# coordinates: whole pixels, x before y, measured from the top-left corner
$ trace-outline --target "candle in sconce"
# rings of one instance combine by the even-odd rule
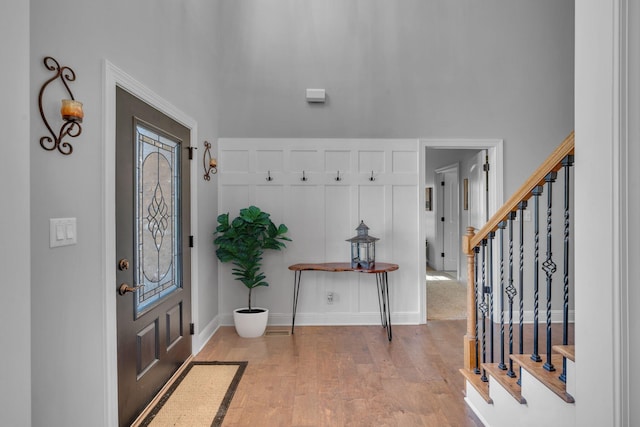
[[[209,162],[209,166],[212,168],[216,168],[217,166],[217,162],[215,158],[211,158]]]
[[[60,111],[63,119],[69,121],[81,122],[84,116],[83,109],[83,104],[78,101],[70,99],[63,99],[61,109]]]

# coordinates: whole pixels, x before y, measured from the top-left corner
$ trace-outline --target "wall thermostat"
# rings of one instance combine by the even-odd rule
[[[324,103],[326,98],[326,94],[325,89],[306,89],[306,96],[307,102],[312,103]]]

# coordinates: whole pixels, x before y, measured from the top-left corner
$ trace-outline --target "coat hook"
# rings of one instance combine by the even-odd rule
[[[269,182],[273,180],[273,179],[270,174],[270,169],[268,172],[268,177],[267,175],[266,181],[270,181]]]
[[[340,173],[341,172],[337,171],[337,175],[335,179],[335,181],[340,181],[343,179],[340,177]]]
[[[302,176],[301,181],[307,181],[307,178],[305,174],[305,173],[304,169],[302,172]]]
[[[371,175],[369,179],[369,181],[375,181],[374,173],[372,169]]]

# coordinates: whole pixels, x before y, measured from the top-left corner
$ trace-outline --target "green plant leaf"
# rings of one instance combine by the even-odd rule
[[[254,287],[270,285],[265,281],[266,277],[262,271],[262,256],[265,249],[280,250],[285,247],[284,241],[292,241],[285,235],[289,229],[283,224],[276,226],[271,220],[269,214],[254,205],[240,210],[239,215],[229,223],[229,214],[220,214],[217,218],[218,225],[216,229],[214,243],[217,247],[216,255],[222,263],[231,262],[234,266],[232,270],[232,275],[249,289],[249,307],[251,303],[251,291]]]

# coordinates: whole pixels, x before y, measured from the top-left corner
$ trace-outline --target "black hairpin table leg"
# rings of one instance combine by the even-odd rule
[[[301,276],[302,270],[298,271],[294,271],[294,287],[293,304],[292,319],[291,334],[293,335],[294,331],[297,306],[300,286]]]
[[[384,313],[383,308],[383,304],[384,296],[382,288],[382,281],[381,279],[382,273],[378,274],[375,274],[378,295],[379,309],[381,319],[381,323],[382,327],[386,328],[387,325],[386,320],[386,316],[382,313]]]
[[[392,331],[391,320],[390,303],[388,283],[388,276],[387,272],[376,273],[377,284],[378,282],[381,293],[382,299],[382,305],[383,327],[386,327],[387,331],[388,339],[390,342],[392,339]]]

